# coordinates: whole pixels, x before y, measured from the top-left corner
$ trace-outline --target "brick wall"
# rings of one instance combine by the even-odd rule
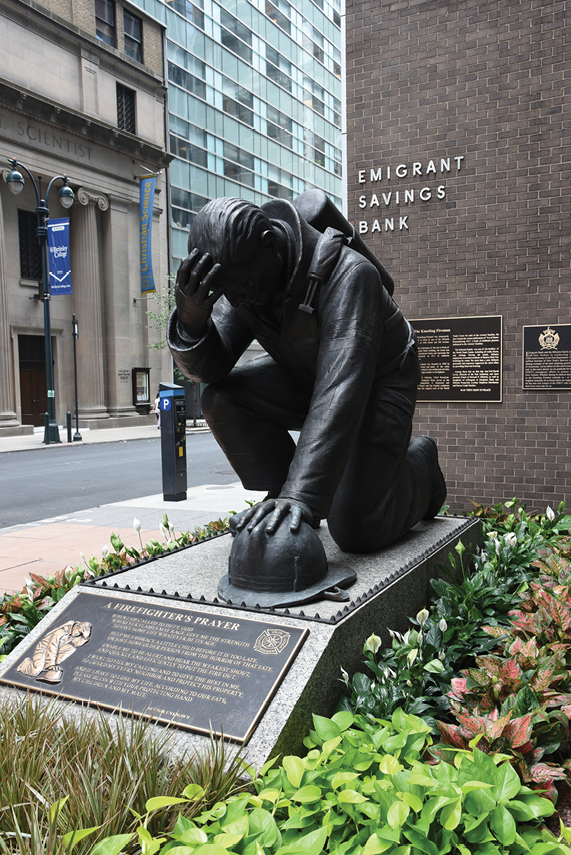
[[[430,433],[438,441],[453,510],[471,507],[469,499],[489,503],[517,496],[537,509],[564,499],[571,504],[571,470],[569,442],[571,392],[522,391],[522,325],[571,323],[569,162],[571,157],[569,98],[571,83],[571,25],[564,0],[487,0],[415,0],[347,0],[348,199],[350,220],[368,224],[364,238],[396,278],[395,297],[409,319],[499,314],[503,316],[503,403],[418,404],[414,433]],[[382,167],[381,179],[371,181],[370,168]],[[395,173],[399,163],[408,168],[401,179]],[[450,171],[439,168],[450,157]]]

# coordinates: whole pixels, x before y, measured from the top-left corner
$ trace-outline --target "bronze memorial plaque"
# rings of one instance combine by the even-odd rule
[[[410,321],[416,333],[422,375],[418,390],[418,402],[501,402],[502,396],[502,316],[444,318]]]
[[[557,325],[548,325],[523,326],[523,381],[522,386],[524,390],[560,390],[571,389],[571,324]]]
[[[39,640],[29,644],[14,665],[5,672],[0,680],[11,685],[44,692],[110,709],[120,709],[140,715],[152,714],[160,721],[201,733],[215,733],[240,742],[248,739],[307,636],[309,630],[245,618],[243,612],[229,609],[226,615],[176,608],[166,599],[150,604],[133,595],[112,597],[81,590],[73,601],[53,620]]]

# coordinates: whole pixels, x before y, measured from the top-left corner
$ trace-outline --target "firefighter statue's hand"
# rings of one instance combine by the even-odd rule
[[[213,306],[222,294],[224,289],[218,278],[221,268],[221,264],[213,264],[213,260],[208,253],[202,254],[195,248],[181,264],[178,270],[176,280],[175,296],[178,318],[187,334],[194,340],[199,341],[206,333]]]
[[[235,524],[231,516],[231,528],[238,532],[246,528],[248,532],[252,532],[256,526],[265,526],[266,534],[273,535],[282,522],[288,521],[290,531],[295,532],[299,529],[302,519],[311,524],[313,520],[312,510],[302,501],[286,498],[269,498],[239,514]]]

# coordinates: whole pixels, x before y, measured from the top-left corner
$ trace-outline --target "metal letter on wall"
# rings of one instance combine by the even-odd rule
[[[571,324],[552,326],[548,324],[523,327],[523,375],[522,389],[527,390],[560,390],[571,389]]]
[[[422,376],[418,391],[418,402],[502,402],[502,316],[481,317],[477,316],[430,319],[411,321],[417,337]]]

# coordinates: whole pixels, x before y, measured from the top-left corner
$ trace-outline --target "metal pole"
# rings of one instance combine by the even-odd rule
[[[77,379],[76,343],[78,336],[78,325],[75,314],[72,315],[73,337],[74,372],[75,394],[75,417],[76,429],[73,437],[73,441],[81,441],[82,439],[78,426],[78,402]]]
[[[47,222],[49,215],[49,211],[44,200],[40,200],[37,210],[39,223],[37,231],[39,241],[41,245],[43,288],[44,324],[46,373],[48,422],[44,434],[44,444],[61,442],[57,423],[55,419],[55,399],[51,334],[50,304],[51,294],[50,289],[48,251]]]
[[[12,170],[5,175],[5,180],[10,186],[11,191],[17,194],[24,185],[24,180],[21,174],[17,171],[18,167],[22,168],[30,178],[36,196],[37,230],[37,236],[41,251],[42,265],[42,292],[41,296],[44,306],[44,330],[47,396],[47,411],[44,422],[44,444],[60,443],[59,429],[55,417],[55,398],[51,333],[50,305],[51,293],[49,274],[48,243],[48,226],[49,210],[48,205],[50,190],[55,181],[63,181],[64,185],[61,189],[59,195],[62,205],[67,208],[72,204],[74,196],[73,191],[67,186],[67,176],[55,176],[49,183],[46,193],[45,200],[40,198],[40,194],[37,183],[29,169],[15,159],[9,158]]]
[[[198,399],[196,381],[192,381],[193,393],[193,427],[197,427],[197,419]]]

